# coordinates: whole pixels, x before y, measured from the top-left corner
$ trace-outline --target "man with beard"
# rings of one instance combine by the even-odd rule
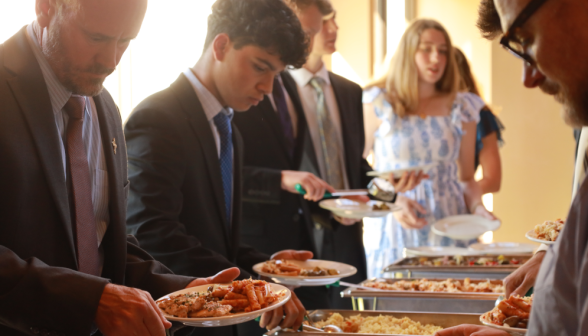
[[[539,87],[543,92],[554,96],[557,101],[563,104],[563,117],[567,124],[573,127],[588,126],[588,30],[582,28],[588,19],[588,2],[581,0],[482,0],[478,24],[484,36],[491,39],[502,34],[501,44],[524,61],[524,85],[529,88]],[[575,336],[588,335],[588,214],[584,211],[588,206],[588,182],[584,180],[576,193],[563,230],[555,245],[546,251],[534,268],[541,264],[538,274],[528,269],[528,279],[521,277],[520,282],[535,280],[533,307],[527,335],[560,335]],[[463,325],[438,332],[437,336],[462,335],[488,336],[509,335],[505,332],[487,327]]]
[[[147,7],[147,0],[36,0],[37,20],[25,27],[0,46],[0,191],[0,334],[8,336],[25,335],[163,335],[170,325],[152,299],[190,286],[231,281],[239,274],[238,269],[230,269],[214,277],[203,279],[174,275],[135,244],[128,242],[125,232],[126,194],[128,190],[126,151],[120,116],[110,95],[103,89],[102,82],[114,70],[130,41],[138,35]]]

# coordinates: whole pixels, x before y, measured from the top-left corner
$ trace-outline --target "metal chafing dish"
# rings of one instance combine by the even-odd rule
[[[481,325],[479,318],[479,314],[436,313],[427,313],[384,311],[363,311],[361,312],[349,310],[317,310],[309,312],[309,317],[313,323],[326,320],[334,313],[340,313],[344,318],[357,315],[368,316],[391,315],[397,318],[407,317],[416,322],[420,322],[423,324],[431,324],[447,328],[463,324],[472,324]],[[319,332],[303,331],[295,334],[300,336],[309,335],[320,335],[325,333]],[[342,333],[329,333],[329,335],[374,335],[374,334]],[[288,331],[280,331],[274,335],[286,336],[290,334]]]
[[[481,279],[503,279],[531,258],[530,254],[515,254],[511,255],[504,255],[504,258],[521,260],[518,265],[496,265],[492,266],[472,265],[455,265],[427,266],[415,264],[420,258],[435,259],[444,258],[439,256],[433,257],[409,257],[400,259],[382,270],[383,277],[388,278],[447,278],[462,279],[468,277],[473,277]],[[466,259],[492,258],[492,256],[484,255],[475,255],[471,256],[462,256]]]
[[[497,299],[501,294],[499,293],[478,293],[466,292],[458,293],[436,292],[412,291],[403,291],[368,289],[348,288],[341,292],[341,296],[345,298],[351,298],[354,310],[361,311],[365,309],[378,310],[425,312],[483,313],[489,311],[493,308]],[[408,279],[368,279],[358,285],[362,286],[369,282],[380,281],[390,283]],[[470,279],[471,283],[484,282],[488,280],[474,279]],[[448,278],[443,279],[433,278],[427,280],[440,281],[444,281]],[[493,283],[502,283],[502,280],[489,280]]]

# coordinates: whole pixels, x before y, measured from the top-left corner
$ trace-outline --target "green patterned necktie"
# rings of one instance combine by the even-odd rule
[[[345,189],[343,177],[341,153],[337,131],[329,117],[328,110],[322,85],[325,81],[319,77],[315,77],[310,80],[310,84],[315,90],[317,94],[317,102],[316,113],[318,122],[321,145],[325,164],[326,174],[325,180],[336,189]]]

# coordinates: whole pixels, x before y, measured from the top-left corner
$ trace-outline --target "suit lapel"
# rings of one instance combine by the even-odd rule
[[[189,122],[194,131],[195,135],[198,139],[203,152],[211,183],[211,188],[216,200],[217,208],[220,217],[226,222],[225,207],[221,171],[216,143],[211,129],[202,106],[192,86],[184,75],[180,75],[177,81],[171,85],[184,111],[188,117]],[[224,224],[222,226],[225,233],[225,237],[229,237]]]
[[[282,149],[282,152],[288,163],[292,163],[292,159],[289,157],[284,134],[279,118],[271,103],[270,99],[266,96],[259,106],[260,111],[263,118],[263,121],[267,123],[274,134],[277,141]]]
[[[16,99],[29,126],[31,135],[35,144],[50,189],[66,232],[73,258],[76,258],[68,197],[68,192],[64,172],[61,150],[61,144],[47,87],[39,65],[27,41],[25,27],[15,37],[7,41],[4,46],[5,56],[5,67],[16,76],[8,80],[9,85]]]
[[[300,165],[304,151],[304,145],[308,142],[307,137],[308,130],[305,113],[301,101],[297,85],[291,75],[285,70],[281,75],[284,86],[294,106],[297,116],[297,135],[293,160],[294,162],[294,169],[297,169]],[[312,141],[309,142],[312,146]],[[316,162],[316,156],[314,155],[315,160]]]
[[[126,253],[126,220],[125,216],[126,212],[126,200],[123,188],[127,181],[124,167],[127,162],[126,150],[122,130],[122,123],[120,119],[116,120],[116,107],[114,103],[107,93],[103,93],[93,98],[96,108],[99,122],[100,132],[108,174],[108,181],[109,209],[110,221],[107,232],[103,240],[104,244],[108,244],[113,248],[105,249],[105,253],[112,253],[112,257],[106,259],[114,264],[108,266],[114,271],[111,276],[115,277],[113,280],[118,283],[122,283],[124,275],[125,261],[123,257]],[[113,139],[117,145],[115,155]],[[114,238],[107,242],[106,236]]]
[[[231,260],[235,260],[239,249],[240,231],[240,227],[242,211],[241,194],[242,196],[242,182],[243,160],[243,140],[234,122],[232,122],[233,137],[232,135],[234,154],[234,168],[232,210],[231,241],[230,249],[231,251]]]

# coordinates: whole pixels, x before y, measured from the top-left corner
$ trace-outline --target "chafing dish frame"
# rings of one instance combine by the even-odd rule
[[[426,312],[428,313],[412,312],[384,311],[361,311],[361,312],[350,310],[315,310],[309,312],[309,316],[313,323],[325,320],[333,313],[340,313],[344,318],[357,315],[368,316],[391,315],[397,318],[407,317],[416,322],[420,322],[423,324],[431,324],[446,328],[452,327],[462,324],[469,324],[482,325],[479,319],[480,314],[454,313],[446,313]],[[361,336],[382,335],[380,334],[370,334],[348,333],[329,333],[329,335],[340,336],[354,335]],[[311,335],[319,335],[324,334],[321,332],[303,331],[295,334],[300,336]],[[279,335],[290,335],[283,331],[276,334]],[[387,334],[387,335],[400,336],[402,335]]]

